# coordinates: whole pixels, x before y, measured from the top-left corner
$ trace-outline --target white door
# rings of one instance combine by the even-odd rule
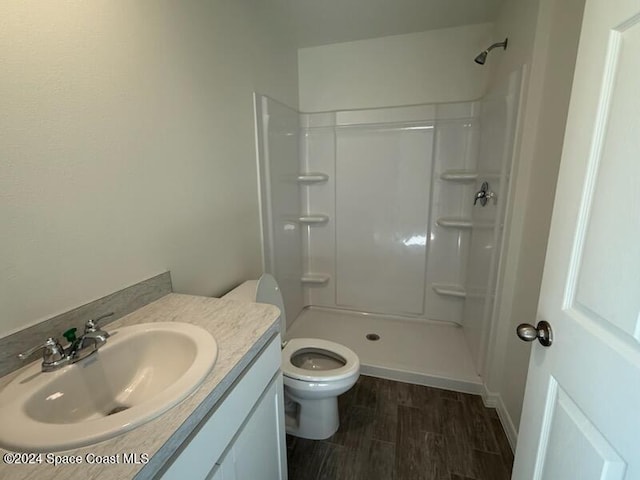
[[[587,0],[545,268],[537,319],[550,322],[554,335],[553,344],[547,348],[535,342],[530,363],[513,479],[584,480],[640,479],[640,87],[640,0]]]

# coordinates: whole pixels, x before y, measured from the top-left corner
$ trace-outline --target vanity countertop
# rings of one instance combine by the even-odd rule
[[[50,454],[61,457],[78,456],[83,462],[78,465],[54,465],[48,462],[47,453],[42,454],[40,463],[27,465],[21,464],[8,464],[0,459],[0,478],[15,480],[59,480],[125,479],[132,478],[139,480],[152,478],[218,402],[262,349],[279,330],[278,309],[270,305],[259,304],[171,293],[104,327],[108,331],[123,326],[152,322],[169,321],[190,323],[201,326],[211,332],[218,344],[218,358],[212,370],[194,393],[159,417],[133,430],[108,440],[82,448]],[[148,464],[125,464],[122,460],[123,454],[148,454]],[[96,457],[107,457],[114,462],[109,464],[87,463]],[[20,370],[0,378],[0,388],[4,387]],[[11,453],[0,448],[0,455]]]

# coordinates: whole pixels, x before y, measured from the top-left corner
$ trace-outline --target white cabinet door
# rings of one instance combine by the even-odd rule
[[[539,318],[549,321],[554,332],[553,344],[547,349],[536,343],[533,347],[513,475],[514,480],[640,480],[640,252],[640,94],[640,0],[587,0],[578,56],[538,313]]]
[[[284,427],[282,387],[282,376],[280,375],[272,384],[256,407],[248,422],[236,440],[233,448],[236,476],[236,480],[252,480],[260,478],[266,480],[283,480],[287,478],[286,471],[286,448],[284,440]]]
[[[234,442],[230,450],[222,461],[213,480],[286,480],[287,476],[286,459],[286,450],[284,430],[283,391],[282,377],[280,374],[271,384],[258,403]],[[231,469],[228,463],[234,463]]]
[[[230,449],[218,462],[217,461],[214,467],[205,480],[236,480],[233,458],[233,453]]]
[[[204,479],[209,480],[229,480],[252,477],[237,477],[236,468],[238,473],[243,474],[245,468],[242,464],[245,458],[259,457],[261,464],[266,465],[257,479],[286,479],[286,454],[284,424],[282,375],[279,370],[281,361],[281,343],[279,334],[270,343],[244,374],[222,402],[202,424],[194,435],[162,473],[162,480]],[[241,455],[234,455],[235,442],[239,442],[238,449],[250,440],[242,440],[244,430],[249,432],[250,437],[260,438],[261,445],[256,445],[256,452],[247,452],[248,448],[244,448]],[[270,473],[275,471],[272,465],[279,464],[280,477]],[[258,447],[267,448],[262,445],[269,445],[269,449],[264,452],[258,452]],[[258,424],[253,426],[255,420]]]
[[[231,445],[206,478],[206,480],[287,480],[287,475],[285,434],[284,429],[283,384],[282,375],[278,375],[271,383],[253,409]]]

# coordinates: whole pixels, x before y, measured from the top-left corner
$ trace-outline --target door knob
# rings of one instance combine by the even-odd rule
[[[536,338],[543,346],[548,347],[552,344],[553,338],[553,334],[552,329],[549,323],[543,320],[538,323],[536,327],[530,324],[519,324],[516,330],[518,337],[524,341],[529,342],[534,341]]]

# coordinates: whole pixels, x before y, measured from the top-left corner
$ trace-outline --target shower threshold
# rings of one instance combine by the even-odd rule
[[[468,393],[479,394],[482,390],[481,378],[477,375],[461,326],[442,322],[407,320],[379,315],[366,315],[355,312],[317,307],[307,307],[300,313],[287,333],[286,338],[319,338],[339,343],[353,350],[361,360],[361,373],[372,376]]]

